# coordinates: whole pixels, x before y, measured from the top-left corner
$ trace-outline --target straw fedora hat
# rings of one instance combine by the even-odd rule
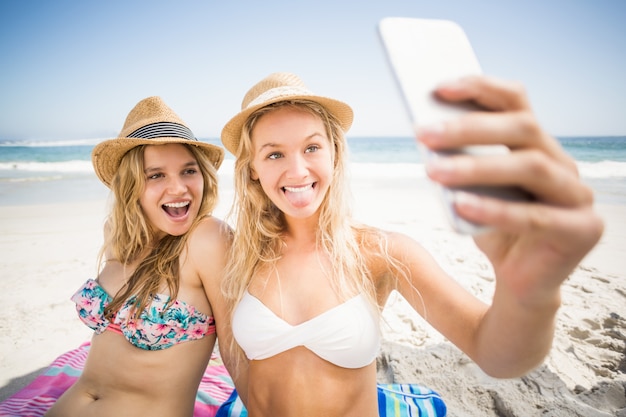
[[[290,73],[280,72],[271,74],[252,87],[247,93],[242,101],[241,112],[232,118],[224,127],[221,134],[221,140],[226,149],[235,155],[239,144],[243,126],[248,117],[257,110],[270,104],[282,101],[301,99],[317,102],[324,107],[338,120],[345,133],[350,127],[353,120],[353,112],[350,106],[338,100],[313,94],[304,84],[299,77]]]
[[[192,132],[185,124],[164,102],[161,98],[154,96],[142,100],[130,111],[118,138],[104,141],[96,145],[92,152],[92,161],[96,174],[105,185],[109,187],[124,155],[133,148],[140,145],[158,145],[174,143],[182,143],[196,146],[204,151],[217,170],[221,164],[224,156],[223,149],[214,145],[199,141],[194,136]]]

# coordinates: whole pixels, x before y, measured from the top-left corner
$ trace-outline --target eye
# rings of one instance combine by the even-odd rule
[[[155,174],[148,175],[147,179],[150,180],[154,180],[163,177],[163,174],[161,173],[153,173]]]
[[[306,148],[305,153],[315,152],[319,150],[321,148],[317,145],[311,145]]]
[[[271,152],[267,157],[267,159],[273,160],[278,159],[283,157],[282,153],[278,152]]]
[[[183,171],[183,175],[193,175],[198,173],[198,170],[194,168],[190,168]]]

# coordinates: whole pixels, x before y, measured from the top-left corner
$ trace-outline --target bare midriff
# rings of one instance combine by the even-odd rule
[[[145,415],[153,417],[192,416],[197,390],[211,353],[210,348],[215,338],[214,334],[199,340],[181,343],[167,349],[156,351],[146,351],[133,346],[118,333],[109,330],[93,337],[88,359],[80,378],[57,402],[45,417],[59,416],[70,417],[78,416]]]
[[[248,410],[250,415],[255,417],[286,416],[311,417],[315,416],[342,417],[378,417],[376,381],[376,367],[375,362],[367,366],[355,369],[341,368],[322,359],[304,347],[297,347],[267,359],[250,361],[248,372]]]

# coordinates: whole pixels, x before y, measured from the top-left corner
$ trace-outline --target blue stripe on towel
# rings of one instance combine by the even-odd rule
[[[378,384],[378,393],[379,413],[380,417],[444,417],[447,412],[446,406],[439,394],[428,388],[415,384]]]
[[[428,388],[415,384],[378,384],[378,407],[380,417],[445,417],[447,412],[446,406],[439,394]],[[222,404],[215,417],[247,417],[248,414],[236,392],[234,390],[230,397],[226,402]]]
[[[236,390],[233,390],[230,396],[220,407],[214,417],[247,417],[248,415],[247,411],[238,395]]]

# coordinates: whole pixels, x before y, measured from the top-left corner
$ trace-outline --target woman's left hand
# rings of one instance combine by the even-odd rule
[[[511,202],[469,194],[461,194],[455,202],[456,212],[466,220],[489,226],[489,231],[474,237],[476,243],[491,261],[500,285],[504,284],[508,292],[520,302],[533,305],[553,302],[558,295],[560,286],[575,267],[600,239],[603,231],[603,222],[594,210],[592,190],[580,181],[575,162],[562,149],[559,142],[542,130],[532,112],[524,90],[521,86],[474,75],[440,87],[436,93],[441,99],[452,102],[471,100],[483,107],[486,111],[473,112],[438,126],[423,127],[418,134],[418,140],[432,150],[450,149],[470,145],[505,144],[512,152],[496,156],[476,156],[460,155],[436,159],[428,163],[427,171],[430,178],[444,186],[490,185],[519,187],[531,194],[535,199],[525,202]]]

